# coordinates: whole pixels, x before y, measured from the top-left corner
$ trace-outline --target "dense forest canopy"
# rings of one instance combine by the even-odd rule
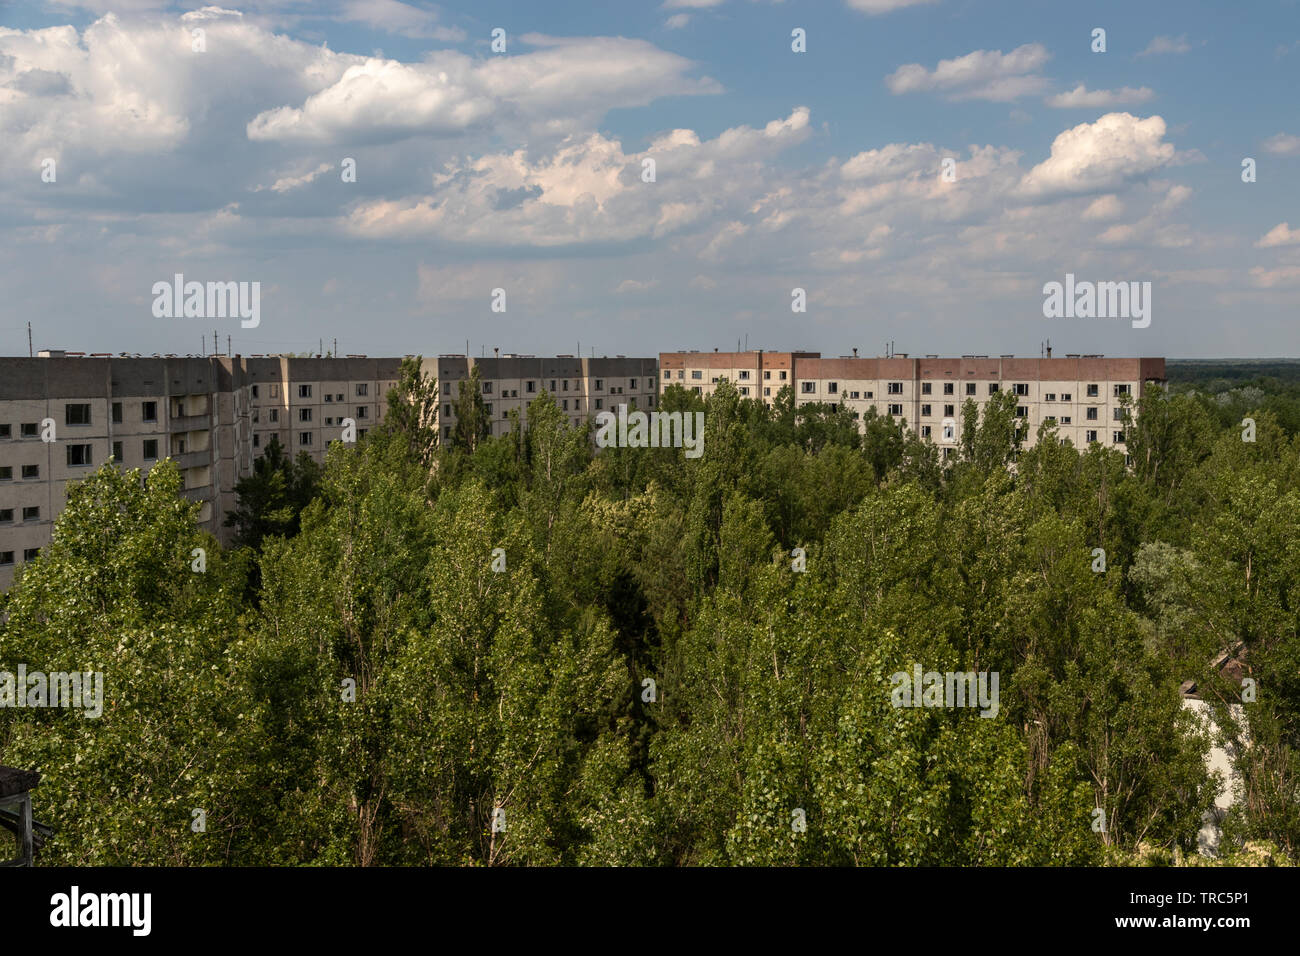
[[[441,447],[421,410],[437,405],[437,384],[408,362],[385,423],[356,446],[332,445],[323,470],[276,453],[240,484],[236,547],[224,551],[200,529],[169,461],[142,477],[107,465],[71,489],[51,543],[1,600],[0,666],[105,672],[105,713],[0,709],[0,750],[6,763],[42,770],[37,814],[58,829],[44,864],[754,864],[975,865],[1160,863],[1195,857],[1197,833],[1221,783],[1205,769],[1208,738],[1184,706],[1179,686],[1192,679],[1238,753],[1243,796],[1224,822],[1228,860],[1294,861],[1300,852],[1300,495],[1300,418],[1293,384],[1148,389],[1128,427],[1130,453],[1060,444],[1049,427],[1026,449],[1009,394],[970,414],[953,463],[890,419],[795,404],[787,388],[769,410],[725,383],[706,400],[670,387],[662,411],[705,411],[705,454],[692,461],[678,448],[593,448],[590,426],[578,430],[544,393],[506,435],[489,437],[470,389],[452,443]],[[925,671],[998,673],[1001,705],[991,720],[972,708],[893,706],[890,675]],[[1224,652],[1243,664],[1259,691],[1233,718],[1242,691],[1219,668]]]

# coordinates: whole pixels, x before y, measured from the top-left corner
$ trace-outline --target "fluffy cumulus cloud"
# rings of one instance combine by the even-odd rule
[[[1191,51],[1191,46],[1185,34],[1178,36],[1159,35],[1153,38],[1145,49],[1138,56],[1146,56],[1168,54],[1183,54]]]
[[[847,7],[871,15],[878,15],[888,13],[905,8],[930,4],[939,2],[939,0],[845,0]]]
[[[1264,147],[1270,154],[1285,156],[1300,156],[1300,136],[1283,133],[1279,133],[1264,141]]]
[[[1088,90],[1085,85],[1080,84],[1070,91],[1047,98],[1047,105],[1056,108],[1107,108],[1126,105],[1137,105],[1148,101],[1154,97],[1154,93],[1150,88],[1142,87],[1138,88],[1124,87],[1112,90]]]
[[[1052,143],[1050,157],[1030,170],[1021,184],[1024,194],[1035,197],[1110,192],[1118,186],[1144,177],[1173,161],[1176,151],[1172,144],[1165,142],[1166,124],[1160,115],[1141,119],[1126,112],[1106,114],[1094,122],[1081,124],[1058,135]]]
[[[863,302],[901,322],[966,313],[972,301],[1002,303],[1004,313],[1041,319],[1041,285],[1069,269],[1158,275],[1160,264],[1186,269],[1215,240],[1184,221],[1193,203],[1163,118],[1114,111],[1077,126],[1058,123],[1011,146],[967,137],[864,137],[845,149],[824,124],[836,117],[790,101],[690,124],[647,110],[640,129],[605,117],[668,97],[721,92],[702,66],[641,39],[512,35],[510,56],[476,56],[437,48],[414,60],[340,52],[272,30],[255,16],[207,8],[186,15],[104,16],[85,29],[0,30],[0,159],[37,177],[41,158],[59,158],[58,191],[0,180],[0,204],[15,216],[0,261],[22,283],[19,245],[91,250],[95,262],[147,260],[146,273],[90,272],[102,297],[139,298],[144,317],[151,283],[181,265],[222,277],[255,267],[270,291],[279,264],[297,258],[304,275],[292,311],[317,316],[374,303],[377,314],[446,315],[449,346],[464,343],[463,315],[480,313],[489,289],[509,288],[506,334],[534,335],[529,307],[597,323],[607,312],[631,326],[655,328],[662,303],[688,301],[724,323],[788,318],[789,288],[803,286],[821,315],[841,309],[845,328],[859,327]],[[903,65],[886,80],[890,91],[999,102],[1044,93],[1047,50],[1030,43],[1006,53],[982,50],[930,66]],[[1295,235],[1284,222],[1256,242],[1284,261],[1237,264],[1237,284],[1260,297],[1293,289]],[[444,24],[393,1],[335,7],[416,35],[430,36]],[[1142,89],[1090,90],[1080,85],[1051,105],[1094,108],[1150,96]],[[206,29],[206,53],[191,51],[189,30],[196,23]],[[867,14],[905,3],[848,0]],[[356,182],[338,175],[344,157],[356,158]],[[710,5],[678,1],[664,16]],[[979,349],[972,341],[931,351]],[[1062,116],[1044,109],[1038,122]]]
[[[1260,248],[1266,248],[1300,244],[1300,230],[1292,231],[1287,221],[1277,225],[1254,244]]]
[[[932,71],[918,63],[905,64],[885,78],[886,86],[896,95],[921,92],[940,93],[954,100],[979,99],[1003,102],[1038,93],[1045,89],[1048,81],[1038,72],[1051,56],[1045,47],[1037,43],[1023,45],[1005,54],[996,50],[978,50],[960,57],[940,61]]]

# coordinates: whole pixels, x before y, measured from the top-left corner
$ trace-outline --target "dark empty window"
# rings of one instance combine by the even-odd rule
[[[67,465],[73,467],[92,465],[92,444],[71,444],[67,446]]]

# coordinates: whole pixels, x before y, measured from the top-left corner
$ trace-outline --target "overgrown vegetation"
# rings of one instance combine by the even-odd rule
[[[679,449],[594,448],[545,394],[506,435],[488,438],[472,417],[445,448],[415,410],[437,404],[437,385],[408,366],[385,423],[357,446],[332,445],[322,474],[302,478],[284,462],[264,464],[241,498],[241,547],[225,553],[199,529],[170,462],[140,479],[107,466],[71,489],[52,544],[3,598],[0,667],[105,671],[108,701],[98,721],[73,712],[0,709],[3,761],[43,771],[38,814],[59,829],[44,864],[904,864],[1011,865],[1170,862],[1190,855],[1216,788],[1178,686],[1190,678],[1218,705],[1240,699],[1209,662],[1231,648],[1259,685],[1242,727],[1219,705],[1220,724],[1240,742],[1245,793],[1227,827],[1250,860],[1294,861],[1299,852],[1300,438],[1286,413],[1199,394],[1148,392],[1130,429],[1131,470],[1118,452],[1060,445],[1050,429],[1022,450],[1010,395],[991,402],[946,468],[932,447],[883,417],[857,423],[827,406],[795,409],[788,389],[770,410],[723,385],[706,401],[674,388],[661,409],[706,411],[705,455],[688,461]],[[919,663],[931,671],[998,671],[1002,704],[994,720],[973,709],[893,708],[889,676]],[[1257,440],[1242,442],[1242,410],[1255,413]],[[191,571],[192,548],[208,548],[206,572]],[[206,833],[191,832],[191,809],[206,810]],[[792,548],[805,549],[807,571],[792,571]],[[1106,572],[1094,572],[1094,548],[1106,550]],[[292,492],[313,479],[309,501]]]

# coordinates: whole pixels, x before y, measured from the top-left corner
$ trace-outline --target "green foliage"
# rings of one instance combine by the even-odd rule
[[[455,438],[438,447],[436,382],[407,360],[382,426],[356,447],[334,444],[319,475],[272,445],[240,488],[236,541],[258,549],[223,552],[199,530],[170,463],[141,478],[106,467],[71,489],[52,544],[3,598],[0,667],[105,671],[105,715],[0,709],[4,761],[43,771],[38,813],[59,831],[43,862],[316,865],[1163,865],[1194,860],[1197,832],[1220,783],[1204,769],[1208,738],[1182,704],[1179,684],[1193,679],[1236,758],[1243,792],[1225,824],[1227,862],[1293,862],[1300,851],[1300,495],[1300,447],[1284,410],[1256,401],[1257,441],[1242,442],[1238,418],[1181,389],[1147,391],[1129,424],[1131,469],[1118,451],[1062,444],[1048,424],[1030,449],[1008,393],[969,413],[953,460],[887,416],[856,421],[842,406],[798,405],[787,387],[766,407],[724,382],[706,399],[673,385],[657,410],[705,413],[704,455],[688,460],[679,449],[603,448],[545,393],[494,437],[477,380],[461,383]],[[894,674],[923,670],[998,674],[997,714],[973,708],[894,706]],[[1225,655],[1249,671],[1260,692],[1249,704],[1221,669]],[[190,571],[192,548],[208,549],[207,572]],[[190,830],[191,809],[207,810],[207,833]],[[1106,550],[1106,571],[1093,571],[1094,548]]]

